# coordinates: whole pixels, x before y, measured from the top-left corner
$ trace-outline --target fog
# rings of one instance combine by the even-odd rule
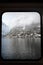
[[[1,47],[1,55],[3,59],[40,59],[41,55],[41,40],[40,27],[40,21],[41,23],[40,18],[40,14],[36,12],[5,12],[4,14],[3,12],[2,19],[2,31],[3,33]],[[10,31],[7,33],[5,32]],[[8,30],[9,28],[10,30],[11,31]],[[5,34],[7,35],[4,35]]]
[[[14,27],[19,26],[31,25],[33,23],[38,23],[39,22],[40,24],[40,14],[36,12],[5,12],[4,14],[3,12],[2,18],[2,22],[4,22],[10,29]]]

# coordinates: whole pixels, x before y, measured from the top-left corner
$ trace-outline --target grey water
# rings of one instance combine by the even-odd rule
[[[31,37],[30,39],[30,37],[22,38],[10,38],[2,37],[1,50],[1,55],[3,59],[39,59],[41,56],[41,38],[35,38]]]

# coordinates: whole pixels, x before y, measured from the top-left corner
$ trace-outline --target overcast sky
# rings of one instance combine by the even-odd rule
[[[2,22],[4,22],[7,26],[8,24],[8,26],[10,29],[16,26],[21,26],[30,25],[31,23],[35,23],[40,22],[40,14],[36,12],[5,12],[4,14],[3,12],[2,18]]]

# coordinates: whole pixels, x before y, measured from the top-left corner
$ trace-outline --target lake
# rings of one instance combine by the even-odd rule
[[[41,39],[39,38],[35,38],[31,37],[30,39],[30,37],[22,38],[15,38],[17,37],[13,38],[10,38],[2,37],[1,50],[1,55],[3,59],[39,59],[41,56]]]

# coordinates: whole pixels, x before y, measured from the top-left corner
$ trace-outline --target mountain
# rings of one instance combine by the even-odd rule
[[[22,33],[23,35],[27,34],[27,35],[35,32],[36,33],[40,34],[40,24],[38,23],[33,23],[30,25],[26,25],[24,30],[24,26],[20,26],[12,28],[8,34],[6,35],[12,37],[13,36],[17,36],[17,35]]]
[[[9,30],[8,26],[4,23],[2,21],[2,35],[6,35],[9,31]]]

